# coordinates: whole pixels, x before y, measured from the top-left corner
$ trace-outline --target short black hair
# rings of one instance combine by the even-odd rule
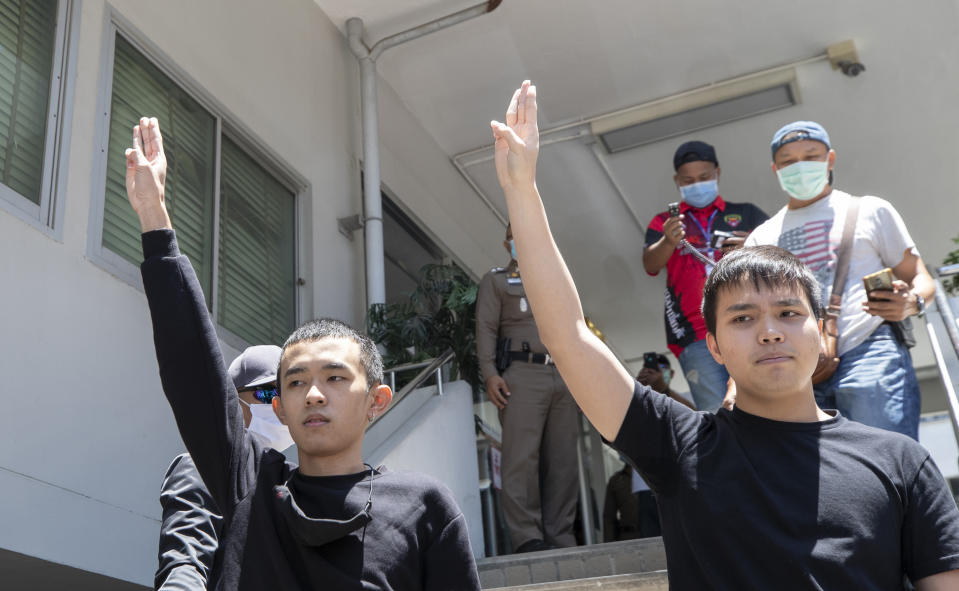
[[[671,364],[667,356],[663,354],[659,354],[657,358],[657,360],[660,365],[664,365],[669,368],[671,368]]]
[[[308,321],[297,328],[287,339],[283,345],[280,360],[281,365],[286,350],[290,347],[301,342],[319,341],[325,338],[345,338],[356,342],[360,350],[360,360],[365,372],[368,390],[383,383],[383,364],[381,355],[375,344],[367,335],[363,334],[344,322],[331,318],[321,318]],[[277,371],[277,388],[279,394],[281,388],[280,367]]]
[[[705,282],[702,301],[702,313],[708,333],[716,334],[716,308],[720,291],[733,286],[740,286],[750,281],[758,291],[761,287],[773,288],[785,286],[801,288],[805,295],[816,318],[820,318],[822,314],[821,287],[809,269],[792,253],[776,246],[756,246],[739,249],[724,256],[716,265]]]

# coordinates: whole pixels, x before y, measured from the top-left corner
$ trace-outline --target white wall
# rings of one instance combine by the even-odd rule
[[[451,491],[464,515],[469,530],[472,549],[475,557],[483,557],[485,550],[478,473],[478,464],[473,413],[472,389],[465,381],[444,384],[443,396],[434,395],[435,386],[419,389],[410,393],[401,405],[391,412],[411,416],[400,428],[387,437],[371,437],[377,425],[372,427],[364,446],[364,457],[375,466],[384,465],[392,471],[407,471],[427,474],[443,482]],[[390,419],[390,415],[385,415],[384,421]],[[442,448],[443,454],[435,453]]]
[[[105,16],[111,8],[174,63],[174,74],[189,76],[277,156],[310,183],[312,246],[301,272],[313,294],[305,310],[362,324],[365,304],[362,238],[350,241],[337,231],[336,218],[361,211],[358,160],[357,66],[341,34],[312,1],[172,0],[161,2],[82,0],[71,134],[68,181],[61,243],[0,209],[0,275],[5,279],[0,298],[0,372],[7,386],[0,426],[6,444],[0,447],[0,485],[5,501],[0,506],[0,547],[142,584],[150,584],[155,566],[159,508],[156,495],[166,466],[183,448],[159,383],[145,298],[139,290],[119,280],[87,257],[92,187],[96,179],[94,143],[103,41]],[[450,174],[451,166],[383,84],[388,99],[380,120],[386,136],[390,137],[383,178],[401,200],[417,202],[416,213],[433,224],[448,221],[450,204],[432,202],[463,197],[466,185]],[[490,265],[467,238],[447,229],[441,241],[473,265]],[[227,361],[237,352],[226,348]]]

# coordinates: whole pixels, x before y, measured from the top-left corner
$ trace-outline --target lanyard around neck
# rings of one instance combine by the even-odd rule
[[[712,232],[713,221],[718,211],[717,207],[708,218],[706,229],[697,220],[695,215],[688,215],[689,219],[694,223],[701,232],[707,245],[708,246]]]

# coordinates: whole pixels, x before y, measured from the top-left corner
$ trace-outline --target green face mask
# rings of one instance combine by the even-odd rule
[[[777,175],[782,189],[795,199],[805,201],[820,195],[828,180],[828,161],[801,161],[777,170]]]

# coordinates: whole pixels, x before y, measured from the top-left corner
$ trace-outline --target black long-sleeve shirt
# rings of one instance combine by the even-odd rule
[[[158,568],[155,575],[154,588],[159,591],[191,591],[207,588],[214,563],[220,526],[222,519],[189,454],[185,453],[176,457],[168,469],[161,488],[160,501],[162,509],[162,519],[159,543]]]
[[[293,531],[277,497],[277,486],[287,484],[296,502],[310,517],[347,520],[364,508],[369,494],[369,473],[326,477],[303,476],[278,452],[259,443],[247,434],[201,289],[189,260],[180,254],[172,230],[156,230],[142,235],[144,259],[141,270],[153,323],[155,345],[163,389],[171,405],[182,438],[213,499],[228,524],[219,541],[222,558],[213,569],[218,589],[321,589],[336,590],[365,589],[451,591],[480,589],[464,518],[448,488],[426,475],[378,471],[374,476],[374,497],[369,524],[343,537],[320,546],[310,546]]]

